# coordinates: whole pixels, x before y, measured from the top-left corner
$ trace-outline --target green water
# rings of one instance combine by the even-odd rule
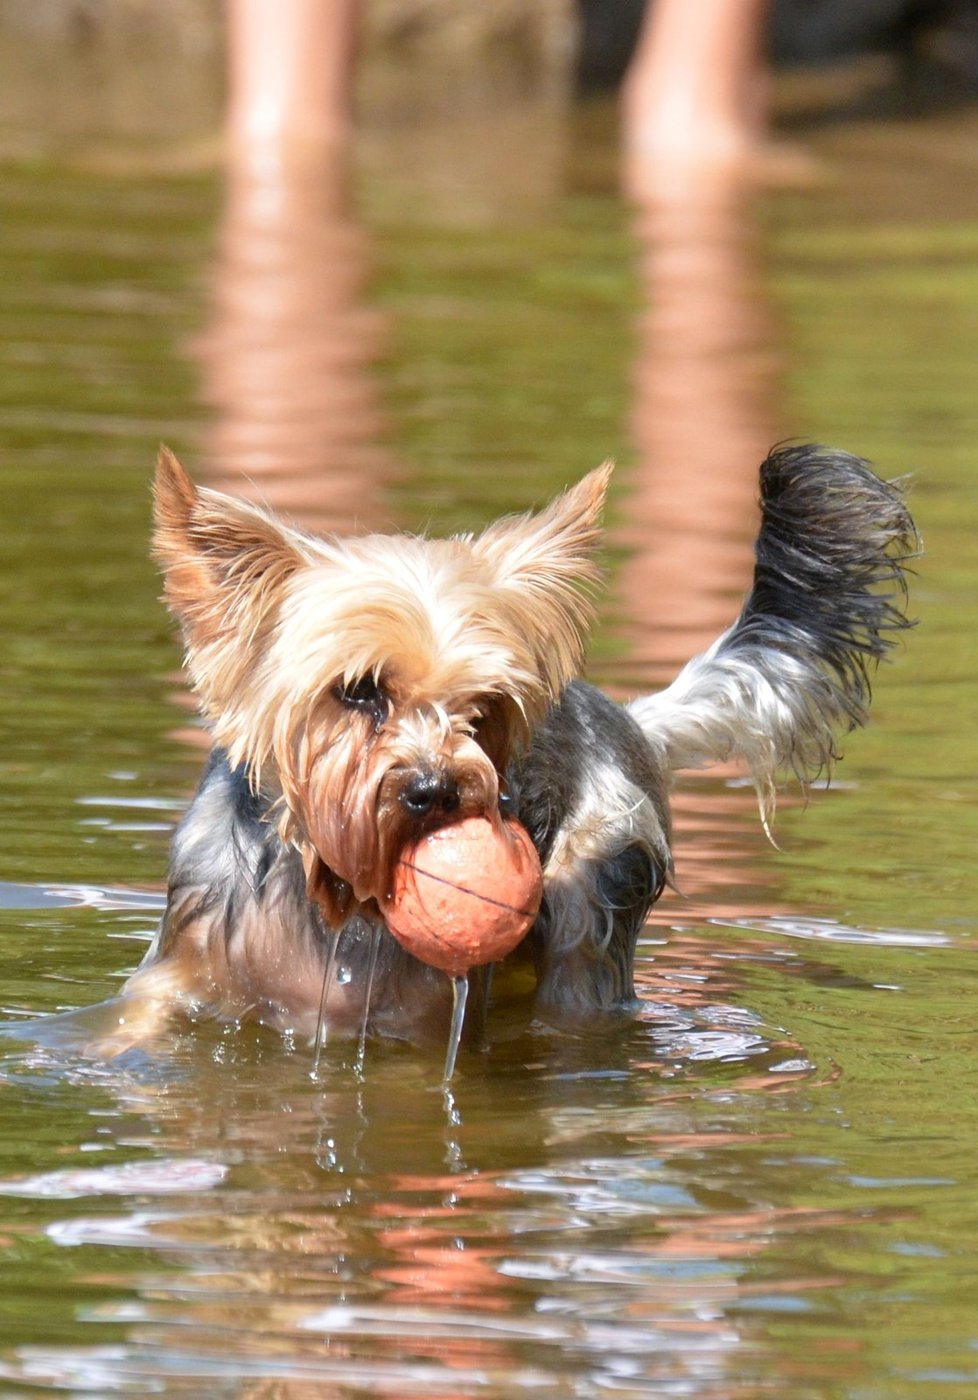
[[[870,456],[887,475],[914,474],[913,505],[928,548],[911,589],[918,628],[878,680],[874,726],[850,740],[834,789],[783,803],[775,851],[760,833],[749,792],[722,774],[687,781],[678,797],[680,886],[654,915],[640,959],[641,1010],[631,1022],[571,1037],[500,1025],[487,1056],[463,1056],[451,1101],[441,1096],[437,1053],[371,1045],[362,1078],[339,1050],[312,1084],[307,1053],[245,1029],[177,1036],[164,1060],[122,1070],[12,1046],[0,1069],[0,1390],[8,1395],[662,1397],[702,1400],[941,1400],[978,1393],[975,879],[978,458],[978,119],[967,112],[918,124],[831,128],[809,138],[824,167],[812,189],[763,194],[723,226],[748,259],[739,293],[725,273],[712,315],[740,319],[712,352],[710,401],[640,426],[642,385],[660,385],[684,337],[649,333],[642,227],[615,192],[612,148],[581,126],[546,180],[491,184],[478,159],[435,168],[364,158],[339,242],[360,271],[310,284],[306,360],[275,381],[292,424],[322,433],[321,475],[295,470],[308,510],[343,487],[363,521],[459,527],[541,500],[608,454],[620,460],[611,511],[610,582],[592,667],[603,683],[633,691],[683,657],[684,598],[652,593],[633,570],[656,551],[654,434],[709,432],[691,491],[705,518],[720,486],[736,500],[705,562],[749,537],[751,488],[743,441],[815,436]],[[151,460],[164,438],[205,478],[228,458],[222,430],[253,448],[274,395],[245,366],[242,306],[219,296],[223,196],[217,178],[7,166],[0,182],[0,723],[4,735],[0,824],[0,1001],[8,1017],[83,1006],[110,994],[139,957],[156,915],[170,829],[201,763],[147,546]],[[709,583],[704,606],[723,625],[746,581],[734,562]],[[362,326],[371,334],[325,356],[315,326]],[[308,383],[335,394],[347,417],[319,425]],[[739,439],[709,434],[728,384]],[[223,359],[201,349],[220,331]]]

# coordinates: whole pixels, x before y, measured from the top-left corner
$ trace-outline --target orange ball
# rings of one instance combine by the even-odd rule
[[[437,828],[403,850],[394,871],[393,890],[383,910],[390,930],[402,945],[417,958],[454,976],[460,976],[473,967],[501,959],[517,945],[537,916],[542,894],[542,873],[539,858],[526,830],[517,821],[494,822],[480,816]]]

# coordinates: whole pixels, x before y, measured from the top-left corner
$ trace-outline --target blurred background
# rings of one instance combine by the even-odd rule
[[[25,1038],[0,1064],[0,1388],[6,1393],[251,1396],[681,1396],[704,1400],[942,1400],[978,1388],[974,1102],[978,611],[978,4],[965,0],[405,0],[169,0],[0,0],[0,1001],[12,1022],[106,998],[139,959],[161,904],[168,838],[206,751],[148,551],[150,478],[159,441],[170,443],[199,480],[251,496],[316,529],[467,529],[543,501],[606,457],[615,457],[601,612],[588,674],[620,698],[659,686],[733,619],[750,577],[757,465],[776,440],[810,437],[869,457],[885,477],[906,476],[926,547],[910,591],[919,626],[877,680],[873,726],[852,738],[829,791],[785,792],[772,849],[739,773],[692,775],[676,792],[678,889],[662,899],[642,944],[636,1014],[572,1037],[499,1017],[489,1055],[466,1057],[450,1104],[437,1091],[439,1054],[376,1045],[359,1079],[343,1047],[313,1085],[306,1050],[250,1029],[202,1027],[143,1064],[93,1065]]]

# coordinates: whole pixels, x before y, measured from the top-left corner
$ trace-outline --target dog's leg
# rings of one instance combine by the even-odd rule
[[[612,1009],[633,997],[632,966],[637,935],[671,868],[667,808],[661,778],[649,748],[637,726],[623,710],[593,688],[575,682],[539,728],[524,762],[514,775],[514,791],[520,814],[541,854],[545,881],[543,907],[530,936],[538,978],[537,1007],[547,1016],[573,1015]]]
[[[736,623],[708,650],[691,661],[665,691],[629,705],[665,772],[738,758],[746,761],[758,791],[765,823],[771,815],[779,772],[792,769],[803,783],[829,767],[837,755],[837,736],[866,722],[870,695],[870,672],[908,623],[904,615],[904,569],[920,544],[898,488],[877,478],[860,458],[812,446],[789,446],[775,450],[761,467],[762,524],[757,542],[754,583]]]

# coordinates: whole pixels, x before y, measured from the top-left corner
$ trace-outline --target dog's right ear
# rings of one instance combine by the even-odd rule
[[[271,603],[287,578],[306,560],[300,536],[253,506],[211,490],[196,487],[173,453],[164,446],[159,453],[154,489],[154,556],[164,568],[166,602],[183,626],[191,650],[214,639],[233,614],[238,635],[248,635],[248,622]]]

